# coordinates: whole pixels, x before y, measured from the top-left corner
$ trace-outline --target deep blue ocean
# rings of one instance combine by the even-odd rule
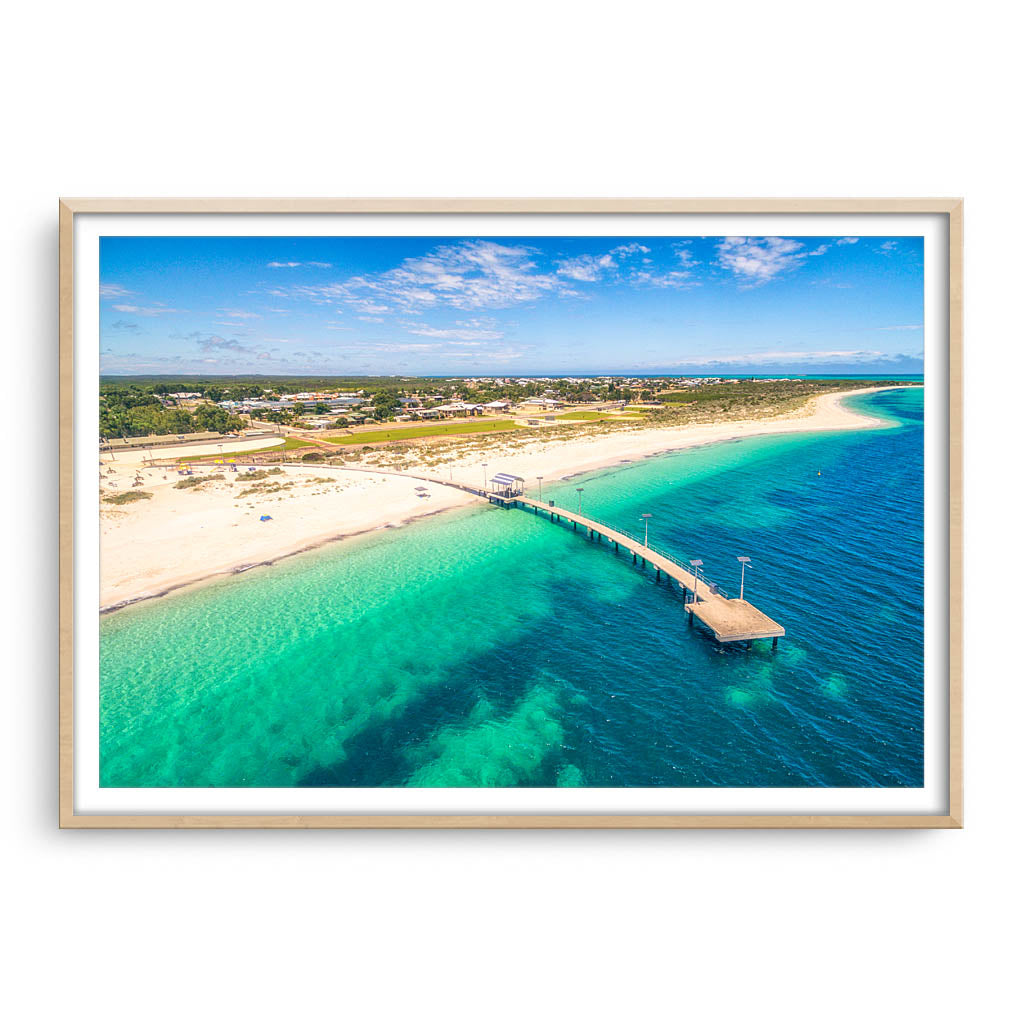
[[[884,429],[757,438],[690,449],[563,481],[544,481],[544,496],[575,509],[582,485],[584,511],[627,532],[642,534],[641,513],[651,513],[651,544],[681,560],[702,557],[707,575],[735,597],[739,589],[738,555],[750,556],[745,596],[788,630],[778,646],[721,646],[698,625],[689,627],[679,590],[632,565],[632,558],[533,514],[488,506],[447,514],[330,545],[236,577],[124,609],[101,619],[101,784],[107,786],[286,786],[917,787],[923,784],[923,388],[856,397],[850,403],[892,423]]]

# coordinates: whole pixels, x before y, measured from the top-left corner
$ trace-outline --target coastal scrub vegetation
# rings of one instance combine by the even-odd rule
[[[133,503],[142,500],[152,499],[153,495],[151,492],[136,490],[126,491],[104,496],[102,499],[103,502],[116,505],[123,505]]]
[[[173,483],[174,488],[185,490],[199,488],[208,483],[225,479],[224,474],[217,474],[186,477]]]
[[[260,470],[247,473],[237,479],[247,482],[259,481],[271,476],[283,474],[283,470],[279,468],[269,468],[271,469]]]
[[[826,393],[897,384],[902,382],[853,379],[789,379],[785,380],[735,380],[704,384],[699,387],[663,392],[657,397],[664,403],[663,408],[652,410],[648,421],[651,426],[669,426],[698,422],[779,416],[799,410],[810,398]]]

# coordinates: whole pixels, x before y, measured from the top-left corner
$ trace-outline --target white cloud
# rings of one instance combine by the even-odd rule
[[[646,255],[651,251],[648,247],[636,242],[632,242],[616,246],[603,255],[586,254],[568,259],[555,261],[558,275],[582,282],[596,282],[609,273],[617,271],[622,263],[632,257]]]
[[[294,268],[303,265],[299,262],[291,261],[286,262],[278,261],[272,261],[266,264],[268,268]]]
[[[584,255],[565,260],[556,261],[557,274],[580,282],[595,282],[600,279],[604,272],[614,268],[616,265],[610,253],[599,257],[590,255]]]
[[[718,245],[719,264],[734,273],[742,282],[742,287],[752,288],[762,285],[785,273],[802,265],[806,258],[823,254],[827,246],[808,252],[803,244],[794,239],[775,237],[754,238],[746,237],[726,237]]]
[[[859,237],[848,237],[850,236],[837,239],[836,244],[839,246],[856,244],[860,241]]]
[[[877,330],[886,331],[898,331],[919,330],[923,330],[923,324],[907,324],[905,325],[896,325],[879,327]]]
[[[651,271],[644,269],[640,269],[633,272],[630,276],[630,282],[636,285],[660,288],[675,288],[692,286],[698,283],[693,280],[690,272],[685,270],[661,272]]]
[[[126,313],[131,313],[143,316],[157,316],[165,314],[185,313],[187,310],[168,307],[162,305],[158,305],[150,307],[142,307],[133,305],[119,304],[114,304],[113,309],[119,312]]]
[[[670,365],[741,365],[745,364],[756,365],[783,362],[794,363],[827,363],[842,361],[858,363],[862,362],[889,361],[903,357],[872,350],[819,350],[815,351],[772,351],[744,354],[733,354],[689,357]]]
[[[494,321],[474,320],[456,321],[456,326],[452,328],[437,328],[422,324],[405,324],[406,328],[413,334],[442,339],[457,339],[467,343],[477,343],[481,341],[502,339],[504,335],[502,331],[495,329],[496,325]]]
[[[110,283],[100,284],[100,298],[125,298],[134,295],[135,293],[118,284]]]
[[[261,314],[254,312],[219,308],[218,313],[233,319],[251,319],[260,318]]]
[[[481,239],[440,246],[424,256],[407,258],[393,269],[377,274],[359,275],[335,284],[296,288],[294,294],[319,302],[344,302],[365,313],[396,311],[408,313],[445,306],[463,310],[497,309],[535,300],[562,287],[557,275],[538,272],[532,250],[524,246],[509,246]]]
[[[371,315],[389,312],[391,311],[389,306],[366,299],[352,299],[347,303],[360,313]],[[338,310],[339,314],[344,311]]]

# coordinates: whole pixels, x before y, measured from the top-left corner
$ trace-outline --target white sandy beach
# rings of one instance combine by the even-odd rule
[[[172,468],[139,468],[141,458],[102,462],[101,495],[129,489],[138,470],[152,498],[121,506],[101,503],[101,608],[106,609],[149,597],[246,566],[272,561],[333,539],[404,523],[414,518],[477,502],[473,495],[429,483],[424,498],[416,491],[418,480],[322,465],[289,466],[261,483],[288,485],[278,491],[238,497],[246,487],[242,472],[188,491],[173,487],[180,478]],[[439,469],[423,469],[423,474],[479,486],[487,475],[502,471],[522,476],[532,488],[538,475],[550,480],[672,450],[756,435],[879,427],[885,422],[855,413],[841,403],[844,397],[883,390],[876,388],[818,396],[795,415],[770,419],[620,431],[566,440],[515,437],[516,447],[496,440],[484,455],[477,451]],[[194,453],[165,448],[165,458]],[[203,471],[211,475],[225,468],[219,465]]]

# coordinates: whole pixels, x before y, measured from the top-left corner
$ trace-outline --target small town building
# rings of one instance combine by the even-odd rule
[[[437,406],[433,411],[446,416],[472,416],[482,414],[484,407],[481,405],[462,402],[454,402],[446,405]]]

